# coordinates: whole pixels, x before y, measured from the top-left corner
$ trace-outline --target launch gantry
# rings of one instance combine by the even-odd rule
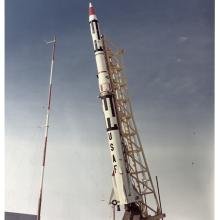
[[[139,219],[154,220],[163,218],[166,214],[162,214],[161,202],[159,200],[156,193],[150,173],[146,158],[143,149],[134,118],[131,105],[131,102],[128,95],[128,85],[127,80],[123,74],[123,70],[122,57],[124,53],[124,50],[119,50],[113,51],[113,46],[107,39],[102,38],[104,47],[106,62],[110,77],[115,100],[116,109],[120,128],[121,138],[124,147],[123,151],[127,167],[127,171],[131,178],[132,184],[138,192],[141,195],[142,199],[134,204],[126,205],[125,208],[125,214],[122,220],[131,219]],[[134,214],[136,213],[137,217],[129,218]],[[139,211],[141,211],[141,217]]]

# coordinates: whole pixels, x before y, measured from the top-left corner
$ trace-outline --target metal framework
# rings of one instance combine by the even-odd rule
[[[112,87],[115,99],[117,113],[120,126],[121,137],[124,148],[123,150],[127,166],[127,172],[130,173],[131,178],[133,185],[138,192],[142,197],[142,201],[135,203],[141,211],[142,219],[150,219],[154,220],[163,218],[165,216],[162,212],[160,202],[157,197],[156,193],[144,153],[143,149],[137,129],[134,119],[132,110],[131,106],[131,102],[128,95],[127,83],[127,79],[123,76],[123,67],[121,58],[124,53],[123,49],[114,51],[110,48],[113,48],[109,41],[103,38],[103,42],[106,59],[109,72],[111,80]]]

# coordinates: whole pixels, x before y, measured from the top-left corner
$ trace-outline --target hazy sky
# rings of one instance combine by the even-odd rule
[[[43,128],[39,128],[44,122],[47,99],[51,49],[43,41],[52,39],[54,32],[57,36],[57,47],[53,83],[52,108],[49,134],[42,213],[42,220],[83,220],[87,219],[96,220],[111,219],[111,207],[107,204],[112,187],[110,155],[107,146],[104,120],[98,95],[98,88],[96,74],[96,67],[88,21],[88,1],[70,0],[61,1],[55,0],[22,0],[18,1],[6,0],[6,152],[6,211],[22,212],[32,214],[36,214],[40,180],[41,165],[43,146]],[[119,0],[103,1],[93,1],[103,34],[119,47],[125,49],[125,74],[128,78],[129,92],[132,102],[135,118],[147,158],[152,176],[158,175],[159,179],[163,210],[167,215],[167,220],[213,220],[213,128],[214,96],[213,91],[214,71],[213,63],[214,51],[213,0],[147,0],[131,1]]]

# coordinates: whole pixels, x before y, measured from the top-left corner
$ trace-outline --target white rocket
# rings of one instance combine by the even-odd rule
[[[115,205],[121,205],[136,202],[141,200],[141,196],[134,188],[132,184],[128,169],[126,169],[126,165],[125,160],[123,153],[123,147],[120,134],[120,131],[115,103],[114,93],[113,92],[110,78],[105,57],[105,53],[103,45],[103,39],[101,35],[97,18],[94,8],[90,2],[89,5],[89,21],[93,44],[98,74],[97,75],[99,87],[100,97],[102,101],[102,106],[106,125],[109,148],[111,156],[113,170],[112,174],[113,186],[112,196],[111,194],[110,202]]]

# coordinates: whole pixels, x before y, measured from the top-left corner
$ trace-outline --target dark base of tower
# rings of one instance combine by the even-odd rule
[[[165,218],[165,214],[157,214],[153,216],[150,216],[150,215],[146,217],[144,217],[141,215],[139,207],[134,204],[132,204],[132,205],[128,207],[129,206],[127,206],[122,220],[158,220],[163,219],[164,216]]]

